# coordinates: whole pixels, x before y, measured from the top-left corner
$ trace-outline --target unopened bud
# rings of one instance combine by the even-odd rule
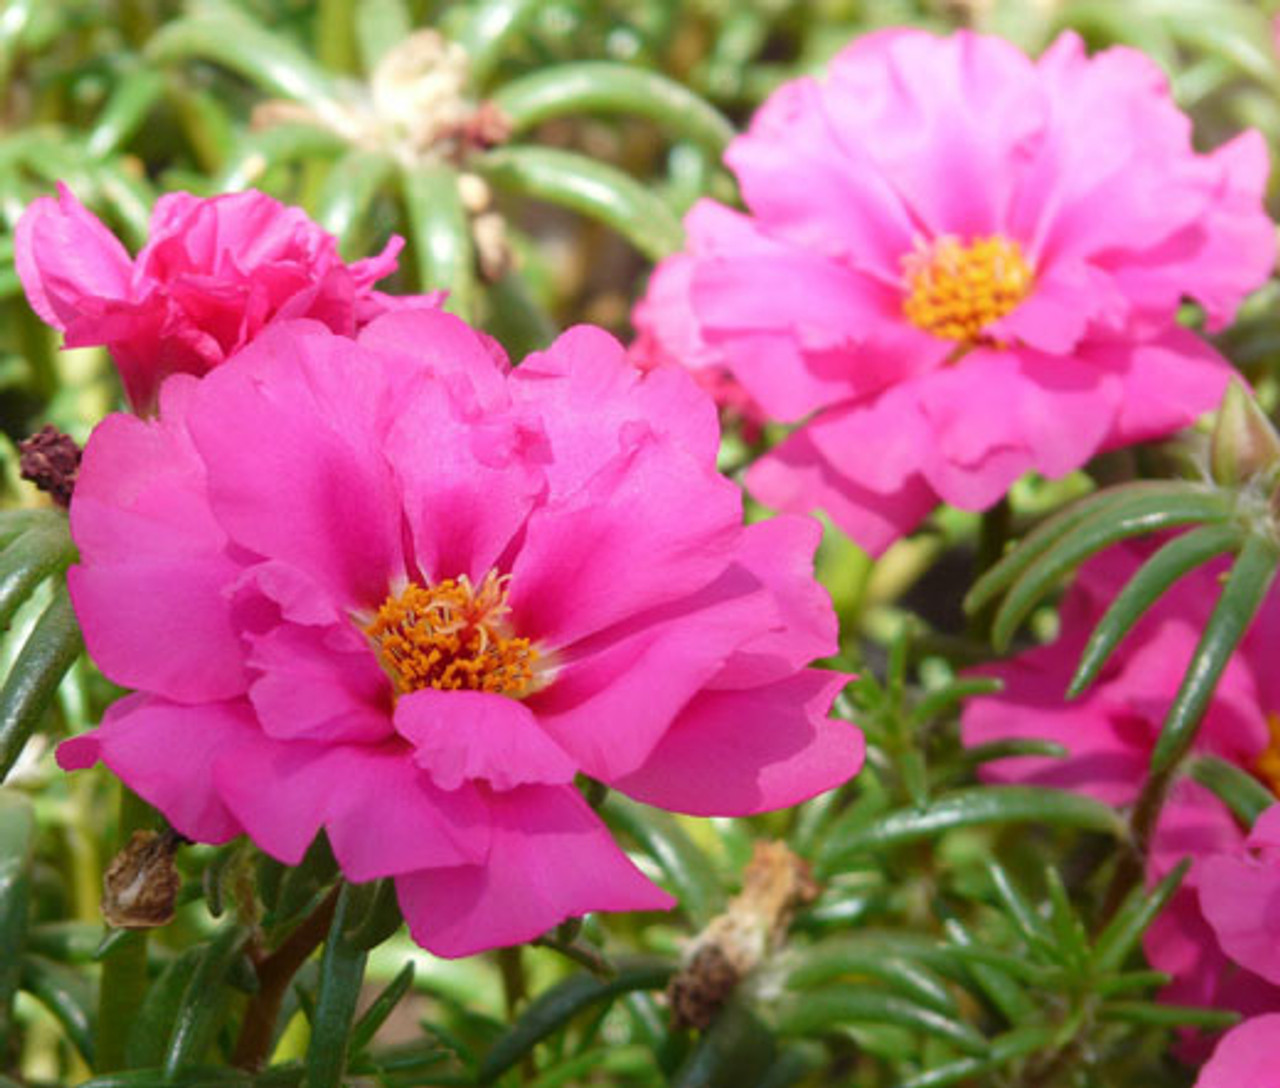
[[[1264,475],[1280,478],[1280,435],[1242,382],[1233,380],[1228,386],[1218,413],[1210,447],[1210,467],[1213,480],[1223,486],[1238,487]]]
[[[173,832],[136,831],[126,846],[113,859],[104,876],[102,910],[105,921],[115,928],[138,929],[154,928],[168,923],[173,918],[180,879],[174,863],[174,856],[183,839]]]

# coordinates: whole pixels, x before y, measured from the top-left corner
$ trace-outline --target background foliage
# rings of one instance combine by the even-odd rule
[[[1133,831],[1112,809],[1076,795],[975,785],[981,761],[1052,745],[962,750],[955,725],[961,700],[992,685],[956,674],[1000,645],[1053,632],[1052,591],[1070,567],[1117,535],[1115,513],[1147,493],[1113,492],[1058,521],[980,582],[966,619],[960,600],[999,542],[1094,488],[1165,471],[1147,454],[1113,454],[1061,483],[1024,482],[1003,523],[949,511],[877,563],[829,531],[819,569],[840,610],[844,667],[861,674],[839,708],[866,728],[869,765],[853,784],[792,811],[741,821],[677,819],[610,796],[602,810],[639,862],[681,899],[671,916],[593,918],[532,947],[459,962],[437,961],[407,940],[387,886],[342,886],[324,842],[288,871],[243,842],[178,850],[183,882],[175,921],[149,934],[103,929],[100,876],[121,842],[156,818],[103,772],[64,777],[50,758],[56,739],[86,729],[118,694],[82,657],[60,574],[74,558],[64,523],[17,475],[14,443],[48,421],[82,439],[119,396],[103,351],[64,352],[25,304],[12,264],[14,223],[27,202],[63,179],[136,250],[156,195],[179,188],[204,195],[253,185],[310,211],[355,259],[400,232],[409,242],[393,292],[448,286],[450,308],[492,331],[516,358],[581,320],[627,335],[627,314],[653,261],[680,247],[680,215],[700,194],[736,199],[718,154],[778,82],[814,68],[856,34],[890,24],[991,29],[1035,52],[1066,26],[1096,45],[1131,43],[1159,60],[1207,146],[1250,124],[1280,151],[1280,75],[1267,4],[1236,0],[580,0],[191,0],[9,0],[0,11],[0,426],[3,448],[0,614],[7,677],[0,695],[0,1085],[533,1085],[1041,1085],[1186,1085],[1191,1075],[1168,1055],[1175,1026],[1225,1026],[1230,1015],[1156,1004],[1138,938],[1177,883],[1103,903]],[[672,1026],[661,997],[687,942],[727,905],[756,842],[779,838],[810,863],[822,890],[796,917],[785,940],[702,1032]],[[367,89],[389,48],[429,26],[465,49],[469,95],[497,104],[510,133],[414,140],[397,118],[378,113]],[[1280,316],[1274,283],[1256,296],[1220,344],[1272,408],[1280,394]],[[1209,524],[1231,497],[1170,482],[1152,508]],[[1243,814],[1257,811],[1259,786],[1211,768],[1201,773]],[[1218,548],[1239,553],[1255,587],[1275,565],[1244,528]],[[274,1001],[264,1071],[244,1072],[233,1063]],[[1252,608],[1247,592],[1223,612],[1220,659]],[[1196,722],[1193,691],[1167,733],[1170,760]],[[722,458],[730,471],[750,459],[751,440],[730,429]]]

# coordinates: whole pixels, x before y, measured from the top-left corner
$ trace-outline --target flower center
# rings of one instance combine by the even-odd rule
[[[411,583],[400,594],[388,596],[371,623],[363,629],[372,642],[381,663],[401,695],[425,689],[483,691],[521,699],[537,688],[534,667],[539,655],[527,638],[515,637],[508,615],[508,575],[500,576],[491,570],[476,587],[465,574],[426,587]]]
[[[1276,796],[1280,799],[1280,713],[1270,713],[1267,718],[1270,734],[1270,744],[1257,760],[1254,769],[1257,776],[1261,778]]]
[[[966,246],[953,236],[945,236],[905,256],[902,261],[908,295],[903,304],[903,313],[912,324],[938,337],[973,344],[982,340],[984,328],[1014,310],[1031,290],[1034,275],[1017,242],[998,236],[976,239]]]

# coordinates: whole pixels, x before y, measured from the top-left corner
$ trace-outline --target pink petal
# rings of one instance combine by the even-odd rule
[[[294,565],[313,579],[336,601],[350,608],[376,609],[383,601],[393,580],[404,575],[399,500],[381,447],[394,412],[394,385],[380,369],[381,359],[369,357],[353,342],[301,324],[281,323],[270,328],[234,359],[205,378],[189,419],[193,436],[209,468],[209,496],[216,516],[236,543],[265,557]]]
[[[33,310],[50,326],[64,330],[99,299],[128,299],[132,262],[126,250],[107,228],[78,201],[69,188],[59,183],[57,201],[47,197],[34,200],[23,213],[14,231],[14,255],[16,267]]]
[[[453,958],[531,940],[567,919],[593,911],[662,910],[675,906],[675,900],[649,882],[611,840],[607,831],[573,789],[548,786],[528,786],[488,798],[494,836],[486,864],[409,873],[396,879],[401,907],[414,939],[436,955]]]
[[[160,810],[177,831],[196,842],[218,843],[228,840],[244,830],[214,788],[214,764],[230,752],[234,757],[248,744],[252,745],[256,732],[251,711],[244,701],[185,707],[138,694],[121,699],[108,709],[100,728],[65,741],[56,755],[64,770],[84,769],[101,759],[129,788]]]
[[[1280,1038],[1280,1013],[1271,1013],[1245,1021],[1228,1031],[1218,1044],[1211,1058],[1201,1070],[1193,1088],[1280,1088],[1280,1064],[1276,1063],[1277,1043]]]
[[[741,526],[741,498],[736,488],[712,469],[654,433],[638,432],[632,449],[618,456],[577,493],[559,503],[542,507],[529,518],[523,547],[513,563],[510,601],[515,624],[520,633],[556,649],[650,608],[675,600],[708,584],[722,572]]]
[[[252,638],[248,664],[259,673],[250,689],[250,697],[265,734],[279,740],[299,739],[332,743],[376,743],[392,736],[392,688],[368,642],[349,624],[329,628],[283,624],[263,635]]]
[[[697,815],[748,815],[796,804],[852,778],[863,764],[864,740],[858,727],[825,717],[832,701],[848,679],[845,675],[807,670],[790,678],[756,688],[728,691],[707,691],[694,697],[638,770],[614,779],[610,784],[637,799],[662,808]]]
[[[468,864],[482,860],[488,848],[489,831],[480,797],[470,786],[450,793],[439,789],[415,766],[410,748],[398,740],[379,745],[323,745],[301,741],[278,742],[262,736],[258,743],[217,764],[213,770],[218,792],[253,840],[268,853],[287,864],[297,864],[320,829],[326,830],[344,874],[357,883],[429,867]]]
[[[465,782],[484,780],[495,790],[504,791],[531,784],[563,785],[572,782],[577,768],[571,758],[541,729],[535,716],[525,704],[509,697],[481,692],[423,690],[399,698],[395,713],[396,731],[415,746],[414,761],[444,790],[455,790]]]

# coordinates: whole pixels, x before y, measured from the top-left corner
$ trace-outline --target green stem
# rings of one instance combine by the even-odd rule
[[[126,1047],[135,1018],[148,988],[147,963],[147,931],[138,931],[128,939],[121,941],[103,958],[98,1007],[98,1037],[96,1041],[96,1072],[104,1073],[123,1069],[126,1064]],[[119,818],[118,849],[125,847],[135,831],[154,826],[154,810],[121,783]]]

